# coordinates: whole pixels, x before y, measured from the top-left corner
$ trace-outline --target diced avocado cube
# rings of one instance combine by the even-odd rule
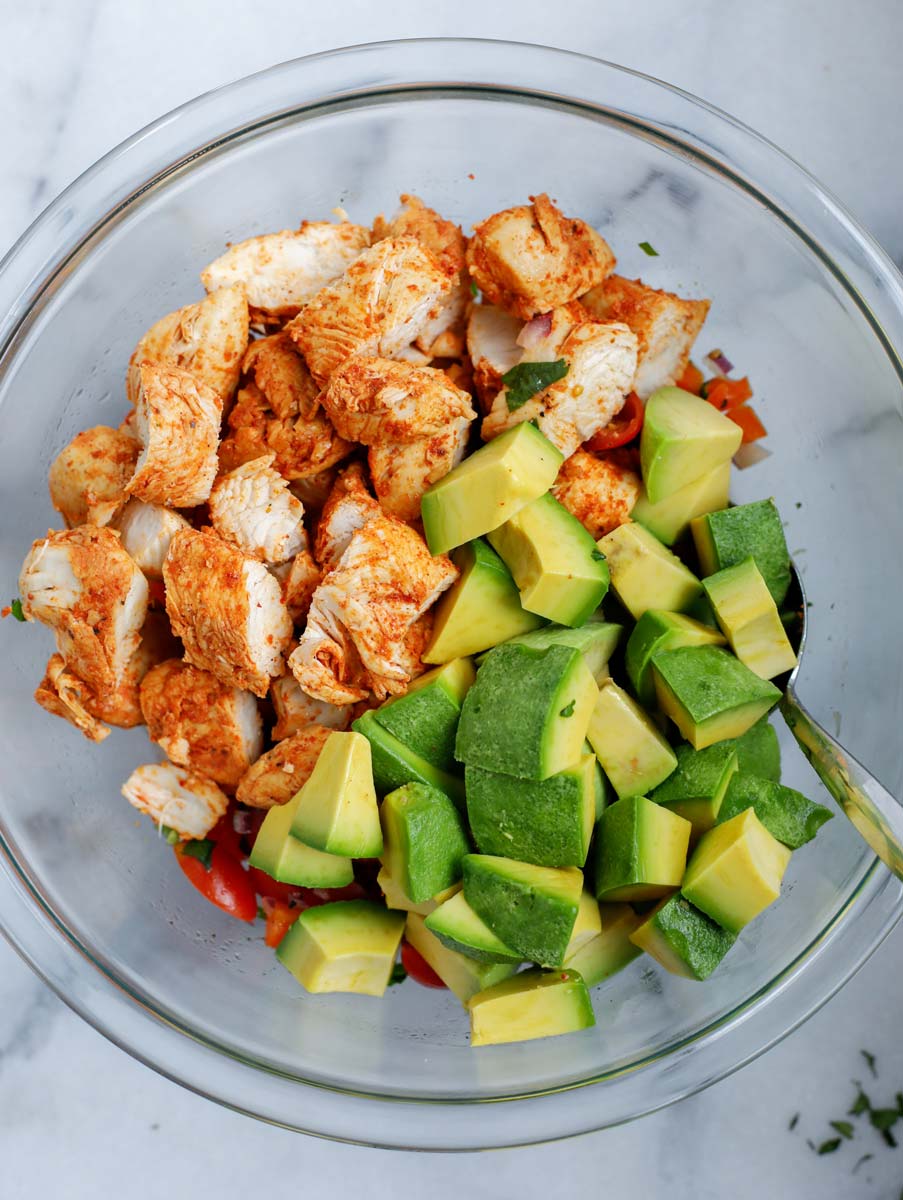
[[[703,591],[685,610],[685,615],[707,626],[720,632],[715,615],[707,596]]]
[[[635,945],[647,953],[669,972],[687,978],[700,981],[709,977],[735,942],[735,935],[722,927],[688,902],[679,892],[648,913],[643,922],[630,936]]]
[[[595,1019],[587,988],[579,974],[571,971],[548,972],[532,968],[473,996],[467,1003],[471,1024],[471,1045],[475,1047],[531,1040],[573,1032],[593,1026]]]
[[[312,773],[302,788],[291,826],[292,835],[304,843],[324,852],[354,858],[374,858],[382,854],[383,842],[368,739],[359,732],[331,732],[322,748]]]
[[[606,809],[597,826],[594,844],[594,866],[595,894],[600,901],[609,902],[618,901],[639,902],[658,898],[680,886],[685,871],[691,823],[640,795],[620,800]]]
[[[649,608],[639,619],[626,644],[624,663],[630,681],[639,702],[646,708],[654,707],[656,702],[655,684],[652,669],[652,656],[659,652],[684,646],[703,645],[725,645],[725,639],[721,632],[681,614]]]
[[[678,648],[653,655],[653,665],[657,696],[661,709],[674,721],[683,737],[698,750],[720,741],[739,737],[775,706],[782,694],[772,683],[761,679],[725,650],[712,646]]]
[[[703,585],[719,624],[738,659],[763,679],[770,679],[795,667],[797,659],[771,594],[752,557],[703,579]]]
[[[753,808],[748,808],[703,835],[688,864],[681,890],[685,898],[725,929],[737,933],[780,896],[781,883],[792,852],[774,837],[759,820]]]
[[[676,612],[684,611],[702,592],[702,584],[674,554],[641,525],[632,522],[620,526],[599,540],[598,549],[605,555],[610,572],[612,589],[620,601],[636,620],[650,608]]]
[[[424,917],[409,912],[404,937],[419,953],[461,1003],[465,1005],[471,996],[513,975],[517,969],[517,965],[512,963],[482,963],[448,948],[426,928]]]
[[[421,513],[427,542],[432,555],[438,555],[490,532],[509,519],[528,503],[547,492],[556,478],[564,457],[533,424],[524,421],[479,449],[427,490],[421,501]]]
[[[731,470],[730,460],[726,460],[702,476],[655,504],[650,501],[645,488],[641,490],[639,497],[631,512],[631,519],[643,525],[663,543],[670,546],[688,530],[691,521],[701,515],[726,508],[728,504]]]
[[[677,747],[677,767],[671,776],[649,794],[649,799],[664,806],[692,823],[694,838],[714,827],[721,810],[726,791],[737,770],[737,754],[732,742],[721,742],[698,751],[684,742]]]
[[[375,720],[413,751],[435,767],[448,771],[455,770],[454,747],[461,704],[476,675],[472,663],[468,658],[457,658],[415,679],[405,695],[392,699],[375,711]]]
[[[582,872],[574,868],[557,869],[527,864],[496,856],[470,854],[464,858],[464,895],[470,905],[500,939],[524,960],[547,966],[561,966],[577,917],[583,883]]]
[[[395,883],[386,867],[381,864],[376,881],[382,892],[387,908],[407,912],[413,912],[423,916],[430,914],[441,904],[461,890],[460,882],[441,892],[431,899],[420,903],[416,903],[410,899],[399,885]]]
[[[513,517],[488,535],[490,543],[507,565],[519,589],[523,608],[570,628],[581,626],[600,605],[609,585],[608,569],[591,536],[580,522],[549,492],[524,507]]]
[[[525,610],[521,603],[520,594],[506,566],[492,548],[483,539],[477,539],[453,551],[451,558],[460,571],[459,579],[441,597],[434,611],[434,623],[431,639],[423,656],[424,663],[441,663],[479,653],[514,636],[535,629],[543,624],[542,618]]]
[[[739,563],[748,557],[753,558],[777,606],[783,603],[790,585],[790,557],[780,516],[773,500],[767,499],[714,512],[694,519],[691,528],[703,575],[709,575]]]
[[[612,787],[604,773],[588,741],[585,746],[595,759],[594,784],[595,810],[595,822],[597,822],[605,809],[615,798]]]
[[[632,933],[643,923],[645,918],[637,914],[629,904],[610,904],[596,905],[600,915],[600,931],[566,956],[563,967],[580,973],[589,989],[625,967],[642,952],[630,939]]]
[[[249,860],[250,865],[268,874],[278,881],[302,887],[344,887],[355,879],[351,859],[311,848],[292,836],[291,829],[300,798],[300,792],[286,804],[273,807],[266,814],[255,840]]]
[[[589,718],[599,690],[581,654],[575,648],[554,645],[542,651],[519,645],[504,645],[496,648],[486,659],[463,703],[456,743],[456,758],[466,764],[527,779],[542,780],[567,768],[580,759]]]
[[[474,911],[461,891],[426,916],[425,926],[445,945],[451,949],[482,962],[503,962],[520,964],[521,956],[506,946]]]
[[[719,824],[727,822],[748,808],[752,808],[763,826],[780,842],[794,851],[813,839],[822,825],[832,818],[832,812],[823,806],[811,801],[799,792],[775,782],[750,775],[738,774],[731,779],[718,818]]]
[[[619,797],[644,795],[668,777],[675,768],[677,761],[673,750],[645,712],[623,689],[609,679],[601,688],[587,728],[587,737],[609,781]]]
[[[584,887],[580,899],[577,916],[565,954],[565,960],[573,956],[592,939],[600,934],[602,929],[599,903],[591,892]]]
[[[744,734],[732,740],[731,744],[737,752],[739,773],[779,782],[781,777],[781,757],[778,736],[773,726],[769,724],[767,717],[763,717]]]
[[[461,862],[471,847],[454,803],[443,793],[422,783],[408,783],[386,796],[381,807],[381,813],[385,845],[384,864],[392,878],[409,898],[416,903],[426,902],[461,879]]]
[[[509,639],[505,644],[520,644],[536,649],[545,649],[552,645],[569,646],[580,650],[595,680],[599,682],[601,677],[607,677],[607,665],[623,633],[623,626],[592,617],[580,628],[570,628],[556,623]]]
[[[468,765],[465,771],[465,787],[470,827],[478,849],[484,854],[499,855],[545,866],[584,866],[595,821],[597,779],[595,755],[585,755],[572,766],[541,781],[526,780]]]
[[[387,988],[405,925],[405,914],[390,911],[381,905],[365,900],[335,902],[308,909],[301,914],[277,949],[277,957],[307,991],[314,993],[347,992],[381,996]]]
[[[352,729],[366,737],[370,745],[374,783],[378,795],[383,796],[410,782],[424,783],[445,793],[462,809],[464,804],[464,781],[458,777],[435,767],[405,745],[376,720],[375,713],[371,709],[352,722]]]
[[[640,440],[640,454],[643,482],[650,501],[655,505],[731,459],[742,442],[742,432],[736,424],[703,399],[676,387],[668,386],[656,390],[647,400],[643,427]]]

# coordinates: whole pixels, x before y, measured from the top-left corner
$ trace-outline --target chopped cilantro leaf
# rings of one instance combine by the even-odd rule
[[[208,839],[193,839],[184,843],[181,849],[181,855],[198,859],[208,871],[210,869],[211,857],[214,846],[214,843]]]
[[[855,1174],[862,1165],[873,1158],[873,1154],[868,1153],[861,1156],[852,1169],[851,1173]]]
[[[883,1133],[891,1129],[896,1122],[900,1119],[900,1114],[896,1108],[885,1108],[883,1109],[871,1109],[869,1115],[870,1122],[874,1128]]]
[[[800,1117],[800,1113],[796,1112],[790,1120],[788,1127],[790,1131],[794,1131],[798,1123]]]
[[[393,967],[388,986],[393,986],[402,983],[407,977],[407,973],[405,969],[400,963],[396,963]]]
[[[17,597],[10,601],[10,608],[11,614],[18,622],[25,622],[26,619],[24,615],[21,599]]]
[[[835,1152],[841,1144],[841,1138],[837,1137],[823,1141],[817,1148],[817,1155],[823,1155]]]
[[[257,909],[257,918],[265,920],[267,919],[267,914],[263,907],[258,904]]]
[[[645,241],[638,243],[639,248],[648,256],[653,257],[659,256],[658,253],[648,241]]]
[[[475,298],[479,295],[479,290],[475,282],[471,281],[470,286],[471,295]]]
[[[177,844],[182,839],[178,832],[166,825],[160,825],[160,835],[168,844],[173,845]]]
[[[848,1114],[852,1116],[859,1116],[871,1111],[871,1103],[869,1099],[861,1089],[861,1085],[857,1084],[858,1089],[858,1094],[856,1099]]]
[[[517,364],[502,376],[502,381],[506,386],[506,401],[509,412],[516,411],[537,393],[566,376],[570,367],[564,358],[548,362],[529,362]]]
[[[877,1078],[878,1073],[876,1067],[876,1061],[875,1056],[866,1050],[861,1050],[860,1053],[865,1060],[873,1077]]]
[[[854,1129],[850,1122],[839,1120],[832,1120],[829,1123],[832,1128],[845,1139],[851,1140],[854,1135]]]
[[[604,554],[596,548],[591,553],[591,558],[595,561],[603,562],[606,561]]]
[[[903,1117],[903,1093],[898,1092],[895,1097],[897,1105],[898,1110]]]
[[[560,717],[569,718],[574,714],[575,708],[575,700],[572,699],[559,713]]]

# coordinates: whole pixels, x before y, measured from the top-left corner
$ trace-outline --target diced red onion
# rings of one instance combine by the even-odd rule
[[[706,357],[705,361],[709,363],[714,373],[721,378],[726,378],[734,368],[733,364],[730,362],[720,349],[713,349]]]
[[[755,465],[770,456],[772,452],[756,443],[748,443],[741,446],[733,458],[733,463],[741,470]]]
[[[552,328],[552,316],[551,312],[535,316],[523,327],[517,339],[519,345],[528,350],[533,349],[550,335]]]
[[[242,836],[247,836],[253,833],[256,822],[255,815],[247,809],[236,807],[233,813],[232,822],[234,832]]]
[[[273,897],[263,896],[259,900],[260,906],[265,914],[268,916],[274,911],[277,902]]]

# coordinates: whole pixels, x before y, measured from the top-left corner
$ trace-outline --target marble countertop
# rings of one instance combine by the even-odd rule
[[[835,1154],[816,1156],[805,1139],[822,1140],[853,1094],[850,1079],[869,1079],[877,1102],[903,1088],[903,1047],[898,1034],[903,931],[900,927],[849,985],[804,1027],[751,1066],[693,1099],[626,1127],[564,1143],[483,1157],[395,1155],[307,1139],[236,1116],[182,1090],[130,1059],[74,1016],[0,942],[0,1142],[3,1198],[61,1194],[68,1200],[179,1198],[198,1195],[248,1196],[264,1181],[295,1180],[307,1195],[337,1184],[379,1198],[424,1185],[440,1196],[539,1197],[557,1184],[630,1197],[667,1194],[677,1200],[758,1200],[762,1197],[897,1198],[903,1185],[903,1148],[894,1152],[866,1127]],[[903,129],[897,110],[903,8],[894,0],[871,0],[854,15],[841,0],[760,0],[755,6],[735,0],[638,0],[615,9],[590,0],[474,2],[345,0],[341,6],[230,7],[212,0],[36,1],[27,5],[0,0],[5,67],[0,79],[2,169],[0,173],[0,253],[55,194],[102,153],[158,115],[200,92],[280,60],[347,43],[394,37],[461,34],[542,42],[590,52],[669,80],[731,111],[783,146],[824,181],[903,265],[903,226],[898,211]],[[862,1049],[875,1054],[881,1078],[871,1081]]]

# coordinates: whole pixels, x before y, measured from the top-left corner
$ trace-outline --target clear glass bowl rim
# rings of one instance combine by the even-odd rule
[[[357,45],[289,61],[212,91],[170,112],[101,158],[51,203],[0,263],[0,376],[15,356],[17,334],[52,294],[56,284],[128,206],[202,154],[222,152],[232,140],[275,119],[406,90],[486,91],[594,109],[702,159],[776,211],[854,296],[881,346],[903,378],[894,346],[903,346],[903,282],[889,258],[831,195],[783,152],[730,116],[681,90],[632,70],[572,52],[514,42],[436,38]],[[401,1100],[327,1088],[275,1073],[173,1023],[144,998],[134,995],[71,934],[43,900],[0,837],[0,931],[37,974],[78,1014],[128,1053],[172,1080],[235,1110],[296,1130],[339,1140],[389,1148],[463,1150],[538,1143],[615,1125],[665,1106],[722,1078],[775,1044],[815,1012],[858,970],[903,915],[901,884],[875,861],[844,908],[784,971],[738,1008],[684,1043],[623,1073],[530,1097],[490,1101]]]

